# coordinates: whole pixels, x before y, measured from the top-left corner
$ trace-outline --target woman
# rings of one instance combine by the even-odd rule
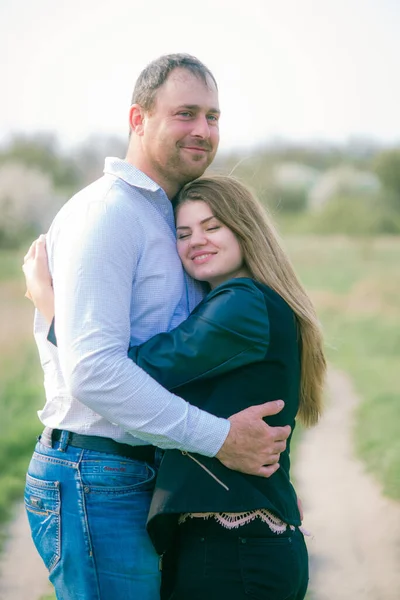
[[[191,403],[224,418],[247,407],[280,398],[285,401],[285,409],[267,421],[272,425],[290,424],[294,430],[296,416],[307,426],[317,423],[321,410],[323,385],[326,368],[319,325],[311,302],[298,280],[272,226],[260,205],[245,186],[230,177],[215,176],[199,179],[187,185],[179,195],[176,208],[177,248],[184,267],[191,276],[209,284],[210,291],[185,322],[171,332],[157,335],[144,344],[129,349],[129,356],[156,380]],[[164,556],[162,599],[181,600],[191,598],[215,600],[225,597],[235,600],[247,598],[301,600],[305,596],[308,580],[308,562],[295,491],[290,482],[290,438],[280,458],[280,468],[268,479],[231,471],[215,459],[168,450],[161,464],[148,520],[148,531],[158,552]],[[50,279],[47,270],[43,276],[27,286],[37,307],[51,321],[54,312]]]

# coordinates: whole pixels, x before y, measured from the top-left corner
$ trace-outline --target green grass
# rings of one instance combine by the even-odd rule
[[[12,250],[6,250],[2,249],[0,252],[0,283],[3,281],[9,281],[21,278],[22,274],[22,270],[23,258],[27,251],[29,246],[29,244],[24,248],[18,251]]]
[[[18,354],[1,360],[0,369],[0,510],[0,523],[4,521],[9,517],[13,501],[22,498],[26,471],[35,443],[35,439],[41,429],[39,420],[36,415],[36,411],[43,402],[42,386],[36,349],[31,342],[26,347],[20,348]]]
[[[57,600],[56,595],[54,594],[46,594],[46,596],[42,596],[39,600]]]
[[[398,375],[400,364],[400,239],[352,240],[344,238],[285,236],[287,247],[300,277],[313,296],[324,326],[329,361],[350,375],[361,400],[356,416],[354,439],[356,451],[376,479],[381,482],[384,494],[400,501],[400,438],[398,431],[400,420],[400,379]],[[27,330],[27,341],[10,355],[6,346],[0,358],[0,521],[8,518],[11,501],[22,497],[25,474],[36,436],[41,428],[35,412],[43,403],[42,375],[35,347]],[[16,280],[22,276],[20,268],[24,252],[4,252],[0,253],[0,288],[2,282]],[[301,427],[296,431],[293,441],[295,447],[301,438]],[[40,600],[56,600],[54,595],[50,594]]]
[[[51,595],[47,595],[40,598],[40,600],[56,600],[56,598],[55,594],[49,594]]]
[[[357,411],[354,438],[357,452],[369,469],[382,484],[385,494],[400,500],[400,444],[398,430],[400,411],[400,380],[398,373],[400,362],[400,239],[351,240],[343,237],[290,236],[286,238],[287,246],[296,268],[307,288],[314,297],[325,328],[329,360],[351,376],[362,401]],[[3,352],[0,356],[0,521],[7,518],[12,501],[22,496],[24,477],[36,436],[41,428],[36,412],[43,404],[42,374],[29,327],[25,339],[16,345],[12,338],[9,345],[3,343]],[[20,279],[23,251],[0,251],[0,285]],[[15,307],[22,291],[13,284],[6,293],[19,294],[15,300]],[[23,310],[32,311],[28,302]]]
[[[398,377],[400,361],[400,323],[398,318],[381,316],[381,319],[361,317],[351,319],[329,313],[323,315],[327,331],[332,333],[337,348],[329,350],[329,356],[333,362],[351,375],[362,401],[357,411],[354,437],[357,453],[365,462],[369,471],[374,474],[381,483],[385,494],[395,499],[400,499],[400,438],[399,434],[400,412],[400,382]]]
[[[382,486],[384,493],[393,499],[400,500],[400,439],[397,426],[400,422],[400,381],[398,374],[400,363],[400,242],[398,238],[375,240],[371,243],[343,238],[292,238],[288,239],[289,250],[296,268],[307,288],[313,295],[324,327],[329,361],[349,374],[361,399],[356,415],[354,438],[356,452]]]
[[[397,238],[368,239],[357,239],[353,240],[340,236],[331,237],[317,236],[291,236],[285,239],[285,245],[303,281],[308,289],[324,290],[342,294],[346,294],[350,292],[356,282],[368,280],[374,277],[396,275],[399,280],[398,261],[400,253],[400,243]]]

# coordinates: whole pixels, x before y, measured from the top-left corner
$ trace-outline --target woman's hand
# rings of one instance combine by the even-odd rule
[[[302,502],[300,498],[298,497],[297,496],[297,502],[298,508],[300,515],[300,519],[302,523],[304,519],[304,514]]]
[[[22,267],[25,277],[27,288],[25,296],[32,301],[36,308],[45,318],[50,324],[54,316],[54,295],[51,276],[48,266],[48,260],[45,242],[45,236],[41,235],[38,239],[33,242],[24,258],[24,263]]]

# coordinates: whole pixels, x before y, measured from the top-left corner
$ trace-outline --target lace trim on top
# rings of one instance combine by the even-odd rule
[[[184,513],[180,515],[179,524],[183,523],[190,518],[201,518],[206,519],[213,518],[223,527],[227,529],[233,529],[238,528],[252,521],[257,518],[260,518],[263,522],[267,524],[271,531],[277,534],[283,533],[289,526],[292,531],[296,528],[290,524],[290,526],[281,520],[268,510],[264,509],[258,509],[252,511],[237,513],[215,513],[211,512],[207,513]]]

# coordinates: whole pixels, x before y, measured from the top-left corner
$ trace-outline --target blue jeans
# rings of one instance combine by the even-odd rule
[[[38,442],[28,470],[25,494],[25,504],[34,542],[39,553],[49,571],[49,579],[54,585],[58,600],[160,600],[160,582],[159,559],[146,532],[145,526],[156,475],[156,467],[147,463],[109,454],[68,446],[63,433],[61,439],[50,448]]]

